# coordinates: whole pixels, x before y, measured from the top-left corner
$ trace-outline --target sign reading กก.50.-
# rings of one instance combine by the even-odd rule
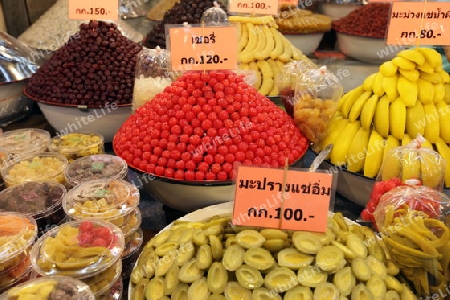
[[[119,20],[119,0],[69,0],[68,4],[69,8],[69,19],[74,20]]]

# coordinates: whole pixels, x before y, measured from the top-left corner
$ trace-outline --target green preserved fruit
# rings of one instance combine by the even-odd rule
[[[367,256],[366,261],[367,265],[371,268],[372,274],[380,275],[378,276],[385,277],[387,274],[387,269],[384,263],[373,256],[372,255],[368,255],[370,256]]]
[[[236,235],[237,243],[242,247],[246,249],[257,248],[262,246],[265,241],[265,240],[264,236],[259,233],[258,231],[252,230],[243,230]]]
[[[132,300],[140,300],[145,298],[145,294],[147,285],[149,281],[148,279],[141,279],[136,285],[132,294]]]
[[[193,258],[184,264],[181,268],[179,272],[179,280],[184,283],[191,283],[199,279],[203,276],[203,270],[202,270],[197,267],[197,263],[196,259]]]
[[[403,290],[400,295],[400,299],[403,300],[416,300],[418,299],[410,289],[405,286]]]
[[[159,257],[163,257],[163,256],[168,254],[173,251],[175,251],[177,250],[179,245],[178,242],[166,242],[156,247],[155,252]]]
[[[285,292],[294,287],[298,284],[297,275],[291,270],[285,267],[276,267],[265,276],[264,281],[264,286],[272,290],[276,290],[279,293]]]
[[[174,242],[179,243],[179,242],[181,238],[184,234],[186,232],[187,228],[186,226],[181,226],[173,230],[171,230],[172,234],[170,236],[167,240],[169,242]]]
[[[186,242],[188,243],[181,244],[175,261],[177,265],[181,267],[182,266],[188,261],[193,258],[195,251],[195,247],[193,243],[191,242]]]
[[[213,259],[218,260],[222,258],[224,252],[222,243],[218,237],[214,235],[210,235],[209,238],[210,243],[211,247],[211,251]]]
[[[310,265],[314,260],[314,256],[309,255],[301,253],[297,249],[293,248],[287,248],[278,252],[277,258],[278,264],[281,267],[287,267],[293,270],[297,270],[303,267]]]
[[[192,242],[193,232],[194,234],[194,229],[192,228],[187,228],[184,233],[180,238],[178,241],[181,244],[185,243]]]
[[[353,260],[351,266],[352,270],[354,274],[357,279],[365,282],[365,281],[369,280],[372,275],[372,272],[365,259],[361,258],[358,257]]]
[[[264,229],[260,231],[260,233],[266,240],[273,239],[280,239],[286,241],[288,237],[288,234],[285,232],[281,230],[275,229]]]
[[[225,268],[222,263],[218,262],[214,262],[208,271],[207,277],[207,281],[209,290],[213,293],[219,294],[224,292],[226,284],[227,284],[229,279],[227,270]]]
[[[386,264],[387,274],[393,276],[395,276],[399,274],[400,270],[398,266],[391,261],[387,261]]]
[[[171,300],[188,300],[188,293],[189,285],[184,283],[179,283],[175,288],[171,296]]]
[[[234,235],[229,237],[228,237],[225,242],[225,248],[229,248],[231,246],[238,244],[237,241],[236,235],[235,237]]]
[[[155,252],[152,252],[147,255],[146,254],[146,258],[145,262],[142,267],[143,273],[144,273],[146,277],[153,277],[155,273],[156,268],[160,258],[159,257]]]
[[[323,245],[325,246],[330,244],[333,240],[334,241],[336,236],[335,235],[329,228],[327,228],[325,233],[313,233],[312,231],[312,234],[317,236],[322,244]]]
[[[320,284],[315,288],[313,300],[334,300],[339,298],[339,290],[334,284],[326,282]]]
[[[392,290],[398,292],[396,293],[400,293],[403,291],[404,287],[404,286],[399,280],[394,277],[390,275],[386,275],[384,278],[384,280],[388,290]]]
[[[351,296],[351,300],[374,300],[371,293],[368,288],[363,284],[365,283],[360,283],[356,285],[352,292]]]
[[[171,236],[172,232],[171,230],[166,230],[161,232],[152,239],[149,244],[150,245],[156,248],[166,242],[170,236]]]
[[[220,235],[223,231],[224,229],[222,225],[220,224],[213,224],[215,225],[208,226],[208,227],[204,229],[204,232],[205,236],[209,236],[212,235],[216,236]]]
[[[286,240],[280,239],[266,239],[262,247],[272,252],[280,251],[288,246],[288,242]]]
[[[144,278],[144,272],[142,270],[142,265],[141,267],[137,267],[133,269],[131,275],[130,274],[130,279],[131,283],[136,284],[138,284],[139,281]]]
[[[366,285],[369,290],[374,298],[377,299],[383,299],[385,295],[387,290],[385,282],[381,276],[377,275],[373,275],[367,282]]]
[[[320,284],[327,281],[328,274],[324,272],[316,267],[311,266],[307,266],[298,270],[298,278],[299,284],[300,284],[307,287],[316,287]]]
[[[293,234],[292,239],[295,248],[301,252],[307,254],[317,254],[319,251],[323,246],[321,242],[319,237],[313,233],[309,232],[298,231]]]
[[[341,268],[346,264],[343,251],[339,248],[335,246],[324,246],[316,255],[316,260],[315,265],[325,272],[335,272]]]
[[[174,251],[160,258],[157,264],[155,272],[155,276],[163,276],[167,273],[174,263],[176,254],[176,252]]]
[[[180,269],[178,265],[174,264],[172,266],[167,273],[164,279],[164,295],[168,295],[172,294],[173,291],[180,281],[179,280],[179,275]]]
[[[163,279],[160,277],[153,277],[155,278],[151,279],[147,285],[146,289],[145,294],[147,300],[158,300],[164,296],[164,286]]]
[[[357,257],[364,258],[366,258],[368,254],[368,249],[365,244],[363,239],[359,236],[355,234],[351,233],[350,232],[347,236],[346,245],[349,249],[353,251]]]
[[[356,279],[352,272],[352,271],[351,267],[344,267],[335,273],[333,280],[333,282],[339,290],[342,295],[346,296],[350,295],[353,288],[355,287],[356,283]]]
[[[197,267],[201,269],[207,269],[211,266],[213,257],[212,256],[212,252],[211,247],[207,244],[205,244],[200,246],[197,252],[197,258],[196,256],[197,262]]]
[[[313,293],[309,287],[303,286],[297,286],[285,293],[284,300],[313,300]]]
[[[224,294],[226,299],[229,300],[251,300],[252,296],[251,291],[239,285],[239,283],[235,282],[231,281],[233,282],[228,282],[225,288]]]
[[[230,271],[234,271],[240,266],[241,266],[244,261],[245,250],[239,245],[237,244],[231,246],[225,250],[222,262],[226,270]]]
[[[199,229],[198,229],[194,231],[193,235],[192,240],[195,245],[200,246],[208,243],[208,239],[203,230]]]
[[[218,294],[211,294],[208,298],[208,300],[227,300],[224,295]]]
[[[386,296],[385,294],[384,300],[400,300],[400,297],[398,293],[394,291],[390,290],[392,291],[387,291]]]
[[[207,300],[210,294],[210,291],[209,291],[207,282],[205,278],[201,278],[192,283],[188,290],[188,299],[203,300]]]
[[[354,259],[356,256],[356,254],[346,246],[339,242],[335,241],[334,240],[331,244],[339,248],[344,253],[344,257],[347,259]]]
[[[272,255],[268,250],[260,248],[253,248],[246,251],[245,250],[244,258],[244,262],[248,265],[258,270],[266,270],[271,268],[275,264],[275,260]]]
[[[274,291],[272,290],[268,290],[267,288],[263,288],[261,287],[254,290],[253,289],[252,296],[252,300],[282,300],[282,297]]]
[[[264,280],[261,274],[258,270],[247,265],[242,265],[236,270],[235,275],[237,280],[240,285],[244,287],[249,289],[253,289],[258,288],[262,286],[264,282]]]
[[[349,299],[345,296],[341,294],[339,297],[339,300],[347,300]]]

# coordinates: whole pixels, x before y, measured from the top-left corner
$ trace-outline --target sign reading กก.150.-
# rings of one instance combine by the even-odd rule
[[[68,4],[69,8],[69,19],[74,20],[119,20],[119,0],[69,0]]]

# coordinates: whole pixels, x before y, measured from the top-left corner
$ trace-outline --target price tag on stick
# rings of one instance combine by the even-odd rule
[[[387,44],[394,45],[450,45],[450,2],[393,2],[388,30],[387,39]]]
[[[188,27],[177,25],[166,25],[166,32],[168,49],[171,54],[171,69],[174,71],[183,71],[196,70],[200,71],[209,70],[233,70],[237,69],[237,46],[238,38],[236,26],[211,26],[191,25]]]
[[[293,170],[241,166],[238,170],[236,185],[236,190],[233,214],[233,225],[265,227],[292,230],[300,230],[318,232],[326,232],[329,207],[332,196],[333,175],[326,173],[316,173]]]
[[[279,4],[278,0],[229,0],[228,11],[232,13],[250,14],[261,15],[278,15]]]
[[[69,12],[69,20],[119,20],[119,0],[68,0]]]

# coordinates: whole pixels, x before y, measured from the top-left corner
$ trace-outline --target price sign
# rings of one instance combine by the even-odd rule
[[[396,45],[450,45],[450,2],[394,2],[392,8],[387,37],[387,44]]]
[[[119,20],[119,0],[69,0],[69,19],[74,20]]]
[[[229,0],[229,4],[228,11],[234,13],[250,14],[265,15],[278,15],[279,4],[278,0]]]
[[[368,3],[390,3],[400,1],[404,1],[402,0],[368,0]]]
[[[291,230],[299,230],[321,232],[326,231],[329,206],[332,195],[333,174],[324,173],[316,173],[267,168],[261,168],[241,166],[238,171],[236,183],[236,190],[233,214],[233,225],[253,226]]]
[[[299,1],[297,0],[279,0],[279,5],[282,6],[297,6],[299,3]]]
[[[236,26],[209,26],[201,26],[183,27],[171,25],[166,25],[166,32],[168,49],[171,54],[171,69],[175,71],[198,70],[233,70],[237,69],[237,40],[238,38]]]

